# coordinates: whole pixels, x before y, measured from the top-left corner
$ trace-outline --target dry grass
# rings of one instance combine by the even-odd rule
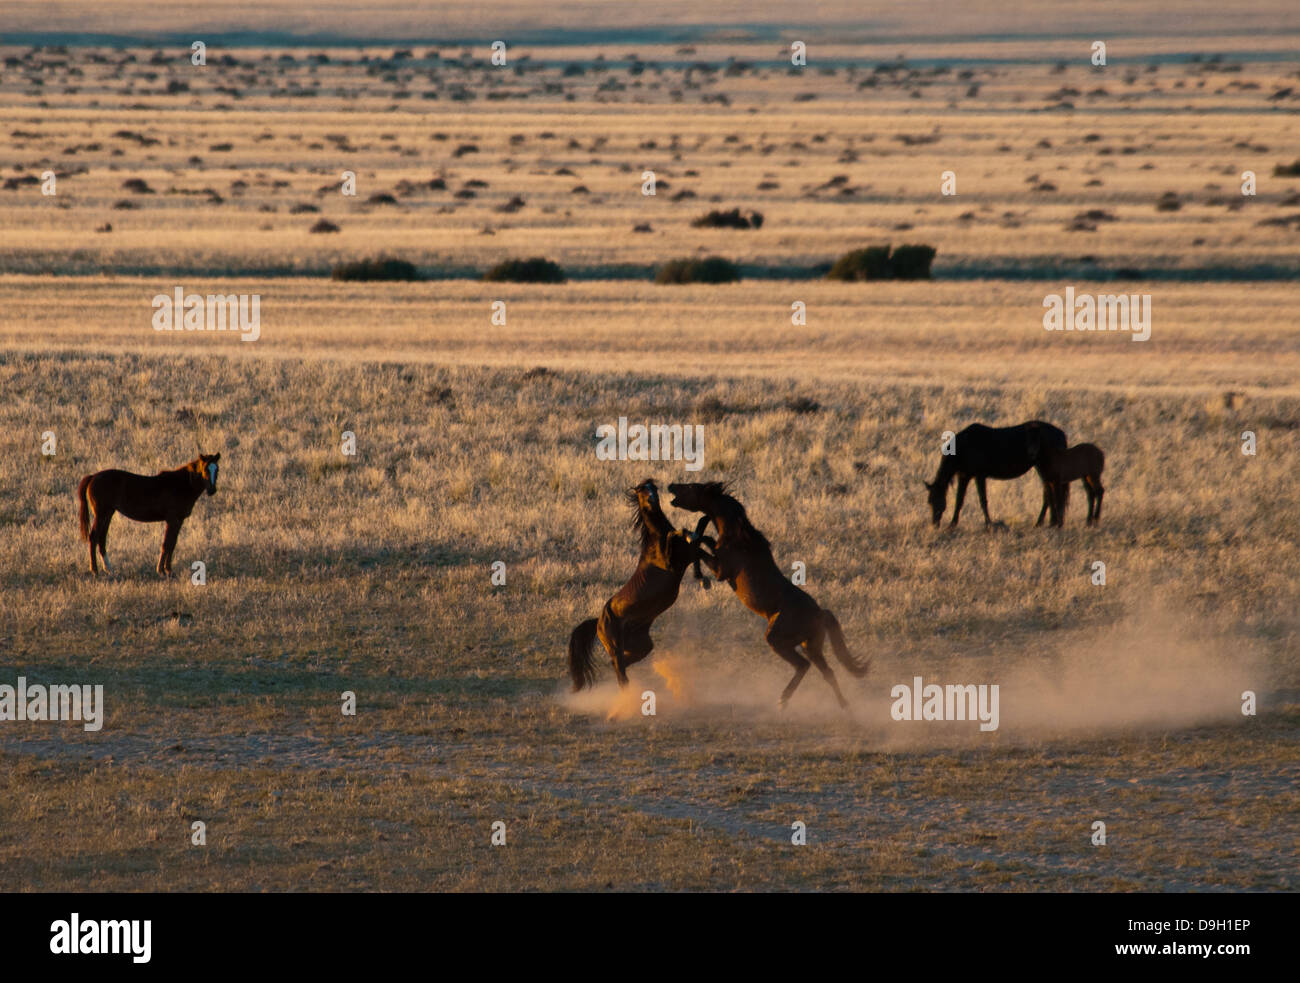
[[[1289,887],[1278,853],[1297,832],[1276,791],[1295,778],[1297,504],[1276,494],[1292,470],[1300,403],[1277,378],[1295,348],[1243,320],[1222,340],[1187,325],[1151,342],[1192,349],[1145,382],[1138,343],[1096,338],[1099,387],[1064,386],[1046,357],[1005,378],[986,367],[1044,334],[1039,326],[981,330],[963,355],[985,382],[902,379],[889,368],[913,356],[905,331],[882,331],[821,381],[816,344],[786,370],[759,370],[774,336],[761,335],[708,376],[690,352],[739,341],[745,312],[642,340],[606,318],[595,286],[583,320],[569,307],[555,336],[564,367],[533,374],[540,352],[525,342],[497,352],[496,368],[438,364],[461,332],[404,322],[403,290],[472,293],[475,287],[302,286],[285,310],[327,305],[316,337],[305,324],[253,344],[191,336],[168,349],[129,350],[153,331],[109,303],[95,352],[4,355],[6,459],[14,461],[6,507],[4,662],[34,679],[104,681],[110,716],[98,736],[54,725],[0,730],[20,805],[5,833],[5,862],[32,887],[74,886],[89,867],[109,887],[665,887],[1056,888]],[[633,680],[660,692],[660,718],[605,722],[609,690],[575,703],[560,696],[566,634],[627,575],[633,552],[618,491],[647,473],[682,477],[681,465],[596,462],[594,428],[618,416],[704,423],[707,476],[732,477],[783,565],[805,561],[813,593],[839,614],[855,647],[875,657],[873,674],[854,690],[857,724],[839,720],[819,679],[805,682],[786,721],[770,709],[785,672],[761,641],[761,624],[724,589],[704,594],[691,584],[655,633],[661,653],[680,661],[690,705],[675,700],[652,668],[636,667]],[[1044,415],[1109,452],[1103,526],[1085,531],[1080,496],[1064,534],[1031,529],[1038,499],[1032,480],[992,486],[993,509],[1012,529],[994,537],[979,531],[973,502],[957,534],[928,529],[918,478],[932,471],[939,432],[974,419],[1010,420]],[[205,445],[223,450],[222,488],[185,525],[176,562],[207,561],[210,584],[158,583],[149,571],[159,529],[118,521],[109,544],[117,575],[89,584],[70,494],[81,473],[121,463],[145,471],[178,463],[194,450],[179,409],[192,408]],[[888,688],[915,675],[1002,684],[1003,729],[982,742],[959,728],[917,731],[888,720]],[[424,357],[375,356],[367,323],[349,322],[337,309],[365,297],[372,319],[401,339],[424,332]],[[1224,368],[1255,328],[1278,353],[1252,374]],[[185,848],[189,816],[212,816],[215,850]],[[1215,823],[1171,824],[1169,811],[1192,797]],[[1115,840],[1104,856],[1086,845],[1092,819],[1107,820]],[[485,847],[492,818],[508,822],[511,858]],[[795,818],[813,830],[807,853],[780,846]],[[1261,719],[1236,712],[1243,687],[1262,693]],[[115,282],[85,289],[137,300],[149,291]],[[1247,426],[1259,433],[1261,454],[1242,457],[1236,435]],[[51,341],[81,339],[80,317],[46,330]],[[336,450],[342,430],[357,432],[359,456],[346,462]],[[42,459],[36,441],[45,428],[60,435],[59,455]],[[1228,411],[1219,388],[1228,378],[1248,396]],[[340,717],[339,693],[358,693],[359,718]],[[983,302],[990,323],[1008,306],[996,289]],[[1109,585],[1090,585],[1089,562],[1105,559]],[[36,308],[50,289],[10,282]],[[490,586],[490,563],[507,562],[507,586]],[[462,339],[470,363],[496,343]],[[821,404],[813,414],[786,408],[801,395]],[[37,822],[50,852],[30,847]],[[1218,358],[1214,389],[1200,378]],[[599,353],[579,357],[580,336]]]

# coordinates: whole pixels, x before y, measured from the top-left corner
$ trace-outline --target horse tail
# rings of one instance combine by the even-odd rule
[[[88,488],[93,476],[89,475],[80,480],[77,490],[77,496],[79,500],[79,520],[81,537],[83,541],[89,541],[90,535],[90,519],[88,497]]]
[[[861,678],[867,675],[870,667],[870,658],[860,661],[854,658],[849,651],[841,626],[833,613],[823,608],[821,614],[821,620],[826,631],[837,659],[855,678]]]
[[[592,618],[579,624],[574,630],[571,636],[568,649],[570,674],[573,681],[573,690],[577,692],[594,684],[597,669],[592,650],[597,636],[598,619]]]

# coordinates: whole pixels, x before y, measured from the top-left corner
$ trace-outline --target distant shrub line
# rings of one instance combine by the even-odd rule
[[[887,280],[929,280],[936,248],[926,245],[904,245],[896,248],[886,245],[863,248],[844,254],[830,267],[825,279],[844,282]],[[670,260],[655,268],[652,281],[657,284],[713,284],[737,282],[742,278],[736,262],[717,255],[705,257],[683,257]],[[543,256],[525,259],[510,258],[496,264],[483,274],[483,281],[544,284],[562,284],[567,282],[566,272],[559,264]],[[340,281],[417,281],[423,279],[412,263],[385,256],[339,263],[332,268],[331,278]]]

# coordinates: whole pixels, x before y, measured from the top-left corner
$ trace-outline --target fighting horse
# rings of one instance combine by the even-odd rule
[[[599,617],[585,620],[573,630],[568,647],[569,669],[575,692],[594,684],[596,672],[593,649],[598,637],[612,662],[620,687],[629,684],[625,669],[649,655],[653,648],[650,629],[655,620],[675,603],[683,576],[688,567],[695,566],[697,577],[701,577],[698,564],[702,545],[713,545],[713,538],[703,535],[705,521],[701,521],[695,533],[674,529],[660,507],[658,486],[648,478],[627,493],[634,512],[632,523],[640,536],[640,554],[636,570],[626,584],[606,602]]]
[[[702,552],[701,557],[719,580],[728,582],[744,605],[767,619],[766,642],[781,658],[794,667],[795,675],[780,696],[779,705],[784,708],[812,664],[816,666],[832,689],[842,709],[848,706],[822,650],[828,636],[837,659],[857,679],[867,674],[871,660],[859,662],[850,654],[840,624],[833,613],[820,607],[812,597],[786,578],[774,560],[768,539],[750,522],[744,507],[720,482],[678,483],[669,485],[672,506],[702,513],[718,533],[712,556]]]

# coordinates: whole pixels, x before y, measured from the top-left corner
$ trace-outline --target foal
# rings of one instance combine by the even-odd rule
[[[1060,523],[1064,522],[1065,510],[1069,495],[1069,484],[1073,481],[1082,479],[1088,497],[1088,511],[1086,525],[1091,525],[1099,521],[1104,488],[1101,481],[1105,461],[1104,454],[1095,444],[1083,443],[1064,449],[1046,448],[1042,454],[1042,467],[1048,481],[1056,488]],[[1048,506],[1045,502],[1039,517],[1040,524]]]
[[[77,489],[81,538],[89,543],[90,573],[98,575],[96,548],[107,570],[111,569],[105,553],[106,537],[114,512],[120,512],[128,518],[142,522],[166,522],[165,534],[156,570],[163,577],[171,574],[172,555],[181,526],[204,491],[209,495],[215,494],[220,453],[201,456],[179,468],[152,476],[143,476],[116,469],[104,470],[82,478]],[[89,519],[92,507],[94,512],[93,527]]]

